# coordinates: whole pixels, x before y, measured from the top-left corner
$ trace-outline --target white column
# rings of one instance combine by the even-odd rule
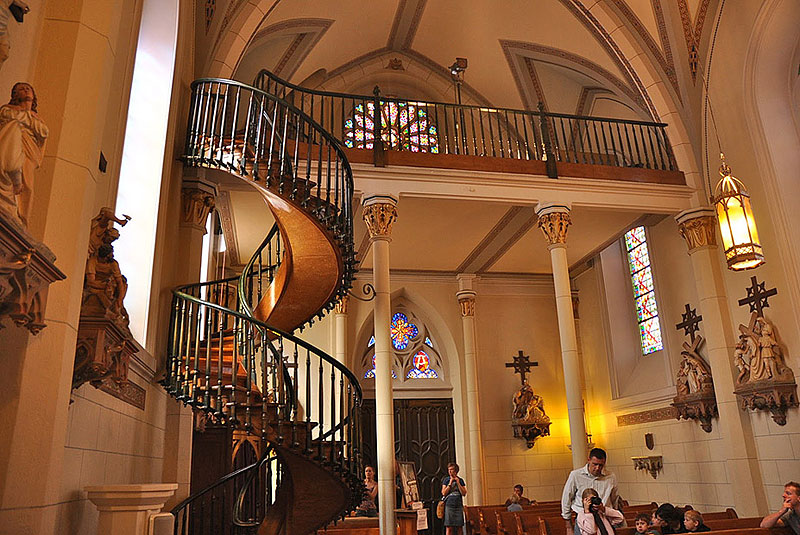
[[[483,465],[482,444],[478,391],[477,364],[477,339],[474,314],[476,292],[472,289],[475,275],[457,275],[460,290],[456,293],[461,310],[463,335],[466,384],[466,398],[468,414],[468,440],[470,456],[470,469],[467,483],[469,487],[468,499],[472,505],[483,505],[483,494],[482,469]]]
[[[741,517],[762,515],[770,510],[766,498],[749,414],[739,408],[734,391],[734,380],[738,372],[734,367],[732,357],[736,342],[736,337],[725,291],[722,266],[722,255],[716,243],[716,232],[717,222],[714,210],[710,208],[696,208],[682,212],[676,217],[682,236],[686,239],[695,279],[700,311],[703,318],[702,328],[706,341],[706,351],[711,369],[719,414],[718,425],[720,429],[721,447],[715,454],[726,461],[730,487],[736,489],[733,495],[735,508]]]
[[[160,512],[166,502],[173,494],[177,488],[177,484],[164,484],[114,485],[85,487],[88,498],[99,510],[98,535],[147,535],[150,518]]]
[[[563,368],[567,403],[573,466],[577,468],[586,464],[587,454],[587,439],[580,379],[580,367],[570,284],[566,246],[567,231],[571,222],[569,214],[570,207],[563,204],[540,203],[535,209],[539,217],[538,226],[542,230],[547,241],[551,257]]]
[[[345,294],[335,306],[334,315],[335,328],[334,357],[341,363],[347,366],[346,359],[347,314],[349,301],[349,297]]]
[[[397,216],[396,205],[398,200],[391,196],[375,195],[364,199],[364,219],[369,231],[373,257],[373,284],[375,288],[374,311],[375,355],[375,384],[378,490],[378,500],[380,535],[393,535],[396,531],[395,515],[394,432],[393,424],[394,418],[392,382],[392,356],[390,335],[391,303],[389,244],[391,240],[391,227]]]

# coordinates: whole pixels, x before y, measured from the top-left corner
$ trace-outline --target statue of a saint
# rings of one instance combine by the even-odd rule
[[[113,247],[106,245],[101,245],[98,249],[96,254],[89,258],[86,267],[83,298],[84,310],[93,308],[127,327],[129,321],[127,312],[122,304],[128,288],[127,281],[121,274],[118,262],[113,258]]]
[[[131,218],[123,214],[123,218],[117,218],[111,208],[103,207],[95,218],[92,219],[89,240],[89,257],[94,256],[101,245],[109,245],[119,237],[119,231],[113,227],[114,221],[124,227]]]
[[[764,372],[768,378],[777,378],[780,373],[778,366],[777,357],[776,353],[778,349],[777,342],[775,339],[772,326],[762,317],[759,317],[756,322],[758,335],[758,345],[760,349],[761,356],[764,366]]]
[[[48,128],[37,114],[37,99],[33,88],[29,83],[19,82],[13,86],[9,103],[0,107],[0,209],[18,218],[27,226],[30,215],[33,197],[34,172],[41,164],[44,154],[44,146],[49,133]]]

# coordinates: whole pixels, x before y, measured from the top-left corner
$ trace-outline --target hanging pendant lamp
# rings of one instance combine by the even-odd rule
[[[715,187],[714,202],[721,233],[726,260],[728,268],[734,271],[753,269],[765,263],[761,244],[759,240],[750,200],[750,196],[742,182],[731,174],[731,170],[725,160],[724,154],[720,154],[722,162],[719,171],[722,178]]]

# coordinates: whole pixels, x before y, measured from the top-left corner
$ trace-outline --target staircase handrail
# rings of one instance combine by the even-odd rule
[[[277,455],[269,456],[273,449],[272,445],[267,445],[261,459],[258,460],[252,464],[227,474],[209,486],[192,494],[180,502],[169,511],[176,519],[180,511],[192,502],[198,499],[204,495],[223,485],[228,481],[250,470],[256,469],[267,460],[277,459]]]
[[[252,323],[256,326],[290,340],[294,343],[313,353],[325,361],[344,375],[351,382],[360,404],[363,399],[363,392],[360,384],[357,378],[350,369],[345,366],[332,356],[313,345],[289,333],[276,328],[254,318],[240,312],[229,309],[221,305],[209,302],[175,289],[172,293],[181,298],[231,315]]]
[[[655,121],[632,120],[598,116],[592,116],[558,113],[546,111],[542,112],[533,110],[523,110],[515,108],[481,105],[449,103],[416,98],[410,99],[386,96],[381,95],[379,100],[390,102],[405,102],[410,100],[414,102],[430,105],[445,105],[458,108],[482,110],[490,109],[502,112],[512,112],[529,114],[534,116],[588,120],[600,120],[614,123],[647,126],[667,127],[667,123]],[[297,92],[329,97],[371,101],[375,99],[375,95],[368,95],[313,89],[307,88],[287,81],[263,68],[256,77],[254,87],[259,88],[259,82],[266,77]]]

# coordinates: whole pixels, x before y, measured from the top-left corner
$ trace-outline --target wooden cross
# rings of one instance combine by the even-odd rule
[[[685,306],[685,313],[682,314],[682,322],[675,325],[677,330],[684,329],[684,334],[689,336],[693,344],[696,336],[695,334],[699,329],[699,323],[703,320],[702,315],[697,315],[696,309],[691,309],[688,303]]]
[[[769,307],[768,298],[777,294],[777,289],[773,288],[768,290],[765,289],[765,282],[758,283],[756,276],[751,276],[751,286],[746,289],[747,295],[745,298],[738,300],[739,306],[749,305],[749,312],[756,312],[758,317],[763,317],[763,309]]]
[[[526,374],[531,373],[531,367],[538,366],[538,362],[531,362],[528,355],[523,355],[523,351],[519,349],[518,355],[513,357],[513,362],[509,363],[505,363],[505,367],[514,368],[514,373],[520,373],[522,384],[526,384]]]

